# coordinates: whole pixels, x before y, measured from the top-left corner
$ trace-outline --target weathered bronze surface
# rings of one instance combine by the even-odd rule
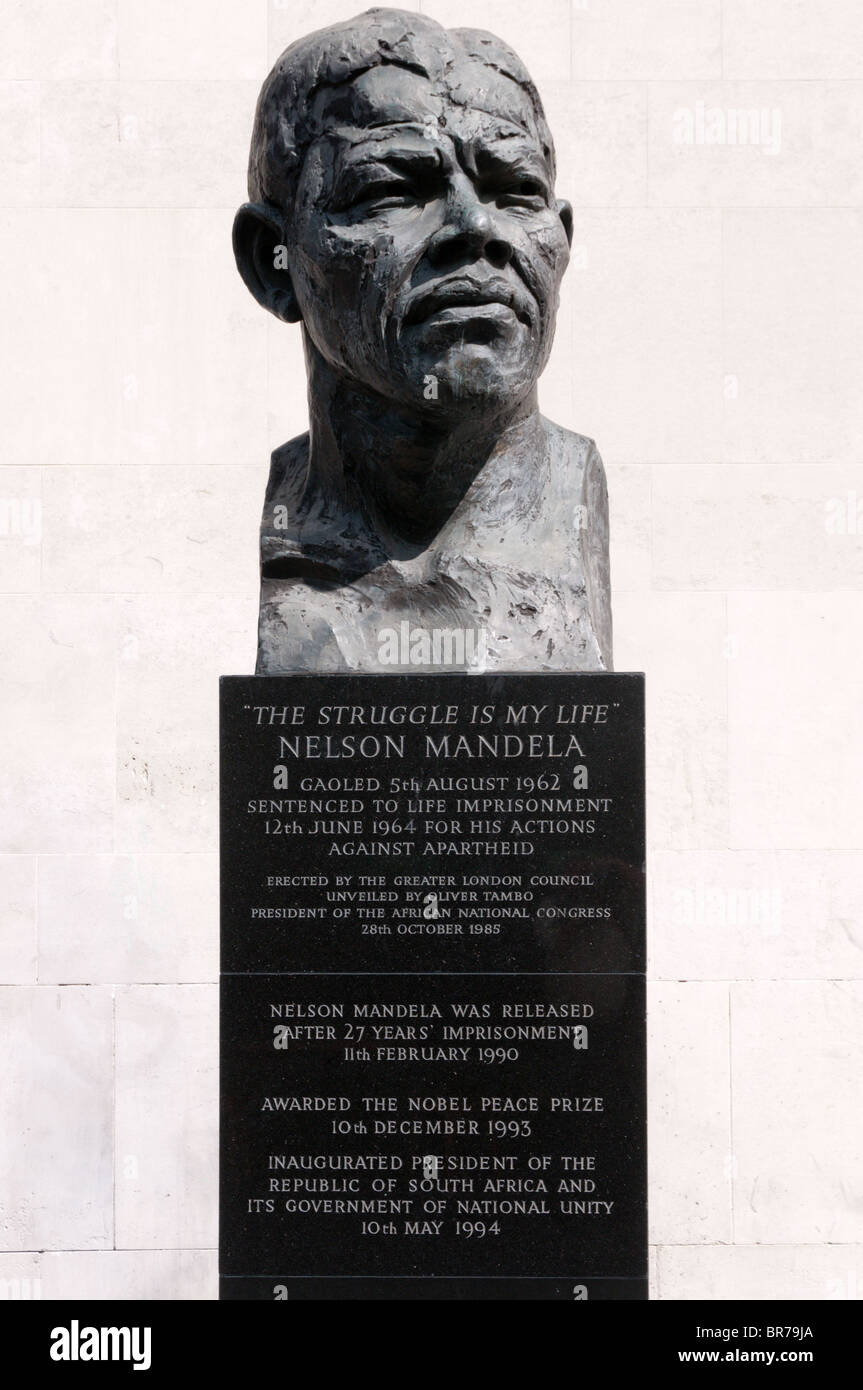
[[[233,238],[239,271],[258,301],[283,321],[302,323],[309,380],[310,431],[274,451],[262,522],[258,673],[392,670],[396,633],[402,664],[509,670],[598,670],[611,668],[607,497],[603,466],[593,441],[545,420],[538,410],[536,382],[550,354],[561,279],[569,259],[572,208],[554,197],[554,146],[537,91],[519,58],[496,37],[472,30],[446,30],[428,17],[398,10],[377,9],[299,40],[284,51],[263,86],[256,113],[249,168],[249,201],[237,213]],[[415,637],[450,633],[442,648]]]

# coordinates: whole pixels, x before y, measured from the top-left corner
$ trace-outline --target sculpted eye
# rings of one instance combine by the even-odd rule
[[[545,205],[547,200],[545,188],[539,180],[530,178],[518,180],[497,192],[496,201],[499,207],[525,207],[533,209]]]
[[[371,213],[392,208],[414,206],[420,201],[419,193],[410,185],[402,182],[392,182],[373,186],[363,191],[353,205],[359,210],[364,210]]]

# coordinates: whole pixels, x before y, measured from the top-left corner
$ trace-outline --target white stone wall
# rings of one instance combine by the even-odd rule
[[[863,1294],[863,1169],[859,1112],[863,1007],[861,632],[863,628],[863,256],[863,6],[850,0],[431,0],[422,7],[446,23],[491,28],[516,45],[539,81],[559,147],[559,191],[576,204],[575,252],[542,399],[547,414],[598,439],[610,478],[617,667],[647,671],[649,700],[651,1240],[658,1297],[853,1298]],[[234,271],[228,231],[242,188],[253,104],[264,70],[292,37],[354,12],[363,0],[6,0],[0,13],[0,226],[3,448],[0,476],[0,980],[0,1293],[189,1299],[216,1294],[217,675],[252,670],[255,644],[257,526],[269,448],[305,427],[304,378],[298,333],[259,311]],[[697,111],[764,111],[761,145],[698,142]]]

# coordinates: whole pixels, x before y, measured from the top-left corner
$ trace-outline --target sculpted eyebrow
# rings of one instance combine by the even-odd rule
[[[482,173],[527,174],[540,176],[545,183],[549,182],[549,170],[540,151],[525,147],[510,149],[503,147],[492,149],[485,147],[476,151],[476,159],[478,170]]]
[[[441,167],[440,156],[433,150],[377,149],[361,155],[342,166],[337,175],[332,195],[338,201],[350,197],[370,181],[378,181],[370,177],[376,171],[382,175],[397,173],[412,175],[437,173]]]
[[[429,170],[434,170],[440,167],[441,162],[439,153],[433,149],[423,150],[404,148],[384,148],[376,147],[343,165],[343,172],[348,174],[357,169],[365,169],[370,166],[383,165],[398,168],[403,168],[409,171],[418,167]]]

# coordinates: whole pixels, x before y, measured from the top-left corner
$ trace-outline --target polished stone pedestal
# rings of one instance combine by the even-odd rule
[[[644,678],[633,675],[407,675],[231,677],[222,680],[221,1297],[228,1299],[642,1299],[646,1297],[644,954]]]

